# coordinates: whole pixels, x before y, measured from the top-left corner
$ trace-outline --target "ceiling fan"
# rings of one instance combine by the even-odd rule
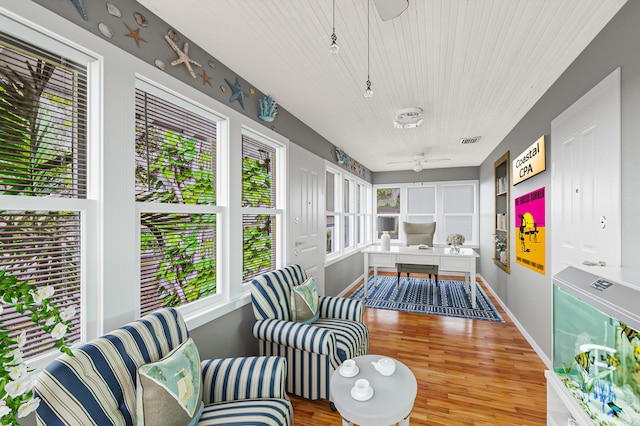
[[[445,161],[450,161],[450,158],[432,158],[427,160],[424,153],[417,153],[412,155],[412,159],[410,160],[397,161],[393,162],[389,162],[388,164],[395,164],[408,163],[413,162],[413,166],[412,168],[415,172],[419,172],[423,170],[426,166],[426,162]]]

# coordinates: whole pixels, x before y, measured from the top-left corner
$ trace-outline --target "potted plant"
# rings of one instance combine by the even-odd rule
[[[457,233],[453,233],[455,234],[449,234],[446,239],[447,244],[452,246],[452,251],[459,252],[460,250],[460,246],[465,243],[465,239],[464,235]]]

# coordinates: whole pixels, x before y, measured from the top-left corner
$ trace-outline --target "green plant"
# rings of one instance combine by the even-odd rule
[[[28,318],[34,323],[38,325],[55,340],[54,347],[67,354],[73,356],[65,336],[69,332],[70,320],[75,314],[75,307],[71,306],[60,311],[51,299],[54,293],[53,286],[37,287],[25,281],[20,281],[5,270],[0,270],[0,315],[3,311],[5,304],[13,307],[21,314],[28,314]],[[26,331],[14,337],[0,324],[0,358],[3,367],[0,371],[0,417],[3,425],[19,425],[17,419],[27,416],[38,407],[40,400],[34,397],[33,390],[34,380],[23,359],[22,348],[26,341]]]
[[[158,294],[164,306],[180,306],[216,292],[215,230],[216,220],[215,214],[186,214],[142,213],[141,218],[141,252],[153,254],[160,259],[155,276]],[[138,156],[148,159],[146,163],[138,162],[136,173],[137,188],[144,188],[148,191],[139,191],[138,199],[172,203],[207,205],[215,203],[215,182],[212,170],[212,154],[203,149],[195,138],[185,138],[182,134],[152,126],[144,130],[138,122],[138,129],[151,144],[137,143]]]

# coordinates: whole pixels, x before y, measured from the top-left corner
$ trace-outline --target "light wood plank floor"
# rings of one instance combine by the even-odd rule
[[[409,367],[415,375],[418,383],[418,392],[410,421],[411,425],[546,425],[546,383],[544,377],[544,364],[497,302],[485,288],[492,301],[506,322],[502,323],[366,308],[365,320],[370,332],[370,354],[379,354],[394,357]],[[292,395],[295,425],[341,425],[340,414],[330,411],[328,402],[324,400],[310,401]]]

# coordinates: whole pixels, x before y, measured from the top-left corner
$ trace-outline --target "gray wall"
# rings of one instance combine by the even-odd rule
[[[364,266],[364,255],[359,252],[348,257],[325,268],[325,295],[330,296],[337,296],[356,280],[363,276]]]
[[[257,340],[252,333],[252,329],[255,319],[251,304],[248,304],[217,319],[211,324],[207,324],[190,331],[190,334],[197,346],[201,359],[213,359],[231,357],[242,355],[246,356],[257,355],[259,350]]]
[[[420,172],[415,172],[411,170],[384,172],[373,172],[372,183],[375,184],[406,183],[423,182],[436,182],[445,181],[468,180],[479,180],[479,167],[460,167],[458,168],[445,168],[425,169]]]
[[[550,138],[551,121],[577,100],[616,68],[621,66],[622,118],[621,126],[622,177],[622,266],[640,268],[640,229],[637,225],[636,217],[640,207],[637,184],[640,180],[640,169],[637,164],[640,157],[640,146],[638,139],[640,128],[640,57],[636,44],[640,38],[640,1],[629,1],[509,134],[480,167],[481,219],[481,248],[484,253],[492,253],[492,230],[494,225],[493,184],[493,162],[506,151],[510,150],[512,159],[517,156],[542,135],[547,136],[547,171],[511,188],[511,229],[513,229],[513,199],[534,189],[542,187],[550,188],[552,159],[548,153],[553,142]],[[493,263],[491,256],[481,256],[480,272],[548,358],[552,358],[552,315],[551,276],[537,273],[514,263],[513,235],[511,241],[511,274],[507,275]],[[547,271],[551,270],[553,259],[549,243],[552,229],[548,228],[546,253]],[[546,207],[547,219],[551,214],[550,195],[547,190]]]

